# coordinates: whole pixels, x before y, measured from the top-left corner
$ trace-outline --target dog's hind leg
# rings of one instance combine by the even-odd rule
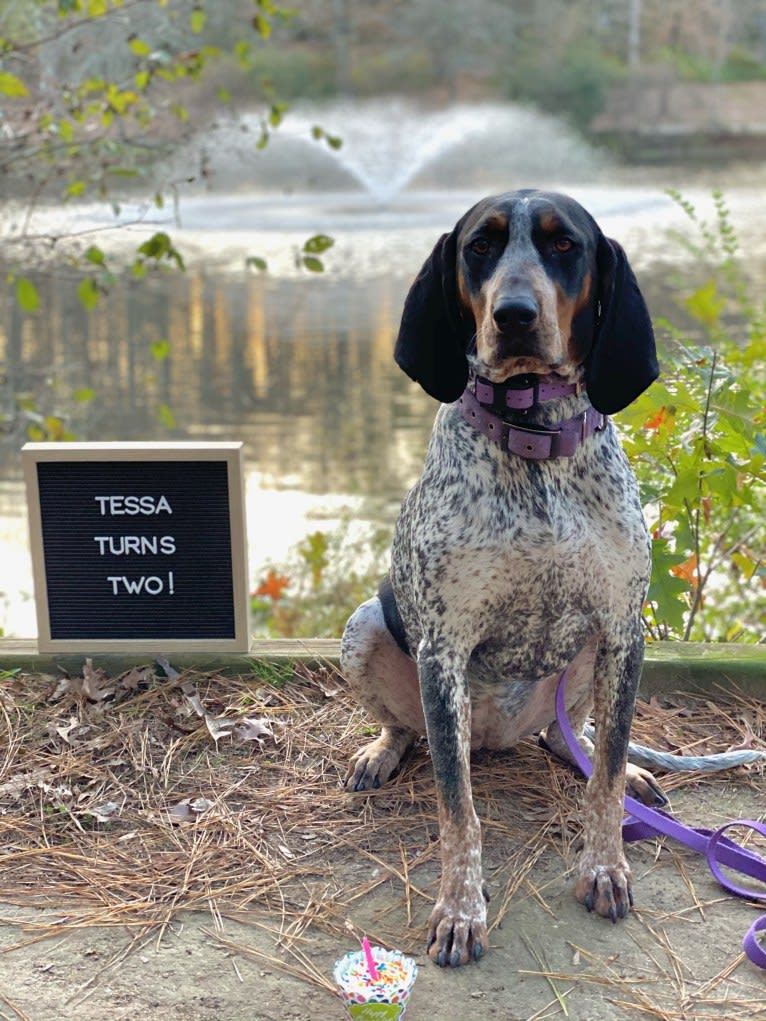
[[[360,606],[351,617],[344,631],[341,646],[341,670],[358,700],[382,727],[380,736],[357,752],[351,761],[345,781],[346,788],[358,791],[379,787],[395,774],[403,757],[419,734],[425,731],[416,664],[399,646],[386,625],[380,599],[376,596]]]
[[[644,804],[653,807],[662,807],[669,804],[668,798],[652,773],[641,766],[629,761],[626,767],[626,785],[627,793]],[[557,758],[579,769],[578,765],[566,742],[558,723],[554,721],[539,738],[539,742],[542,747]],[[585,724],[589,714],[589,706],[582,715],[578,713],[576,708],[568,712],[570,724],[581,746],[589,758],[593,759],[593,742],[583,731],[592,731]]]
[[[590,642],[575,658],[569,668],[568,691],[574,694],[575,700],[566,707],[570,725],[584,752],[592,761],[594,747],[593,742],[585,732],[593,729],[586,726],[593,707],[593,674],[596,644]],[[652,773],[629,761],[626,770],[626,783],[628,793],[645,804],[652,806],[663,806],[668,804],[668,800]],[[577,762],[569,748],[558,722],[554,720],[539,738],[540,745],[553,755],[577,768]]]

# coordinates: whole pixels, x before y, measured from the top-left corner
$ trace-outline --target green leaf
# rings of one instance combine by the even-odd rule
[[[324,271],[324,266],[321,260],[315,256],[307,255],[302,257],[302,263],[305,268],[311,272],[320,273]]]
[[[275,128],[280,126],[289,107],[288,103],[280,102],[272,104],[269,114],[268,121],[270,126]]]
[[[685,615],[688,610],[688,595],[691,587],[687,581],[670,573],[672,568],[682,563],[688,558],[668,551],[668,540],[654,540],[652,547],[652,574],[647,599],[653,605],[656,618],[676,632],[682,634],[684,629]]]
[[[79,402],[84,403],[91,401],[95,396],[95,391],[91,388],[82,388],[74,392],[74,399]]]
[[[328,235],[318,234],[308,239],[303,246],[303,251],[310,254],[321,254],[326,251],[334,245],[334,239]]]
[[[98,286],[93,278],[89,277],[85,277],[81,281],[77,289],[77,295],[83,307],[90,312],[98,303],[101,297],[101,293]]]
[[[250,43],[245,40],[237,40],[234,46],[234,53],[242,69],[249,70],[252,52],[252,47]]]
[[[108,0],[87,0],[87,12],[90,17],[98,17],[102,16],[108,12],[109,8]]]
[[[182,256],[172,243],[170,237],[164,232],[158,232],[139,246],[138,250],[139,254],[158,261],[164,258],[175,261],[180,269],[185,269]]]
[[[717,285],[715,280],[711,278],[690,297],[684,303],[689,313],[697,320],[711,327],[717,325],[726,302],[719,294]]]
[[[157,418],[162,425],[169,430],[175,429],[176,423],[174,414],[171,408],[166,403],[162,403],[158,406],[157,413]]]
[[[0,70],[0,94],[12,98],[19,98],[29,96],[29,91],[25,83],[20,78],[8,72]]]
[[[248,256],[245,261],[246,268],[252,268],[262,272],[267,271],[268,267],[267,261],[261,257],[257,256]]]
[[[72,123],[66,120],[62,119],[58,121],[56,126],[59,136],[66,142],[70,143],[74,141],[74,129]]]
[[[168,252],[171,243],[168,235],[163,232],[157,232],[145,242],[140,245],[138,251],[142,254],[150,258],[158,259],[164,256]]]
[[[84,194],[87,189],[87,183],[82,180],[71,181],[64,193],[64,197],[78,197]]]
[[[84,254],[84,258],[89,262],[95,265],[104,267],[105,263],[105,256],[103,251],[95,245],[88,248]]]
[[[201,8],[198,7],[193,9],[190,15],[190,26],[193,33],[198,34],[203,31],[207,18],[206,12]]]
[[[144,91],[149,83],[151,77],[149,72],[145,70],[141,70],[136,73],[134,77],[134,83],[137,89]]]
[[[19,305],[25,312],[30,314],[36,312],[40,303],[39,294],[35,285],[27,278],[23,277],[19,277],[16,282],[16,299]]]
[[[150,347],[153,358],[157,361],[164,361],[170,355],[170,344],[168,340],[162,339],[151,343]]]
[[[139,170],[135,168],[122,166],[113,166],[106,169],[110,175],[118,177],[135,177],[140,176]]]
[[[342,146],[342,138],[328,134],[320,125],[314,125],[311,130],[312,137],[318,141],[324,140],[329,147],[335,150],[339,150]]]
[[[129,47],[132,52],[138,56],[142,57],[147,56],[151,53],[151,47],[143,40],[137,37],[134,37],[129,40]]]
[[[260,14],[257,14],[253,19],[252,25],[264,41],[269,38],[272,30],[271,25],[267,18]]]

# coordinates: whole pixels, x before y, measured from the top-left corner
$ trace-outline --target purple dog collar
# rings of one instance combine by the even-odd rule
[[[766,902],[766,891],[759,892],[738,885],[722,873],[720,865],[723,865],[766,884],[766,860],[723,835],[726,830],[734,826],[749,828],[766,837],[766,824],[746,819],[729,822],[714,831],[686,826],[662,811],[650,808],[629,796],[625,796],[625,807],[632,815],[623,822],[623,838],[628,841],[663,835],[669,836],[695,851],[705,854],[710,868],[717,881],[729,892],[749,900]],[[565,669],[560,678],[556,695],[556,718],[569,750],[583,774],[588,778],[592,771],[592,765],[573,732],[567,716],[565,702],[565,689],[568,671]],[[766,951],[758,941],[757,933],[766,930],[766,914],[754,921],[743,940],[744,950],[751,962],[762,968],[766,968]]]
[[[590,406],[578,416],[561,422],[553,429],[540,429],[510,424],[498,415],[485,408],[470,390],[466,389],[456,403],[461,416],[482,434],[508,451],[525,459],[542,460],[573,456],[581,443],[597,432],[603,431],[608,421],[607,417]]]
[[[523,387],[516,387],[503,383],[494,383],[476,375],[468,385],[481,404],[494,406],[511,410],[526,410],[542,402],[581,393],[582,383],[564,383],[548,377],[541,377],[529,386]]]

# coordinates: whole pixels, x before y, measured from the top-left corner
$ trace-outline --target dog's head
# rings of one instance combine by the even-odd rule
[[[498,382],[523,374],[555,374],[567,381],[584,380],[592,405],[604,413],[613,413],[629,405],[658,375],[654,338],[648,311],[622,247],[605,237],[589,213],[571,198],[553,193],[525,190],[484,199],[462,216],[452,232],[442,236],[411,287],[405,303],[395,353],[397,364],[432,396],[447,403],[457,399],[465,387],[470,366],[482,377]]]

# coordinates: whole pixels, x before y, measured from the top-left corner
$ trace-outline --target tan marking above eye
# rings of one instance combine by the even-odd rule
[[[541,214],[539,221],[540,228],[547,234],[552,234],[561,229],[561,222],[555,213],[551,211],[548,211]]]

